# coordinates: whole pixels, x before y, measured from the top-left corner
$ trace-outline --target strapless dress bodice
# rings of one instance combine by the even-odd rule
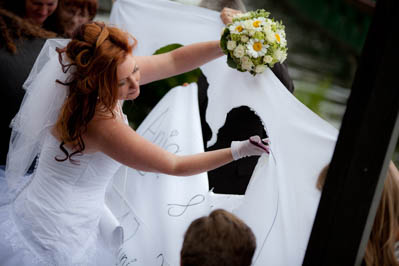
[[[97,238],[97,230],[100,217],[104,208],[104,198],[106,187],[119,167],[119,163],[100,152],[71,156],[74,161],[66,160],[61,162],[54,159],[66,157],[59,147],[60,143],[53,135],[49,134],[46,138],[39,158],[36,170],[30,182],[13,203],[13,210],[17,225],[27,238],[35,252],[42,254],[47,253],[57,261],[69,260],[76,261],[87,255],[88,249]],[[62,258],[67,254],[68,258]]]

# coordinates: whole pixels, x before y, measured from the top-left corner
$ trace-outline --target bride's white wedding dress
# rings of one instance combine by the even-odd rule
[[[19,188],[10,196],[0,194],[0,202],[6,201],[6,196],[11,199],[8,203],[0,207],[0,266],[15,265],[115,265],[114,254],[102,236],[99,229],[99,222],[104,209],[104,196],[107,185],[121,164],[100,152],[74,156],[77,165],[68,160],[61,162],[56,161],[54,157],[61,158],[66,157],[59,147],[60,143],[52,134],[48,133],[45,139],[34,175],[21,177]],[[0,186],[7,186],[4,179],[0,182]]]

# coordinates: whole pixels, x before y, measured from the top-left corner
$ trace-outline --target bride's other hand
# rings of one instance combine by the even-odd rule
[[[270,154],[269,139],[267,138],[262,139],[258,136],[256,135],[251,137],[247,140],[241,141],[233,141],[231,144],[231,150],[233,159],[236,160],[246,157],[251,156],[259,156],[265,153]]]
[[[220,14],[220,16],[224,24],[226,25],[232,22],[233,17],[237,14],[241,14],[242,12],[239,10],[234,9],[225,7],[226,8],[223,8]]]

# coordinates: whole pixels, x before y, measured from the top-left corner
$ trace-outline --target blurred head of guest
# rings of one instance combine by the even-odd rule
[[[6,0],[1,0],[0,2],[4,8],[10,11],[19,16],[28,20],[32,23],[41,26],[47,19],[50,16],[56,11],[58,4],[58,0],[12,0],[14,1]]]
[[[193,221],[185,233],[184,240],[181,252],[181,266],[247,266],[251,265],[252,260],[256,247],[256,239],[251,229],[241,220],[233,214],[221,209],[219,209],[212,212],[207,216],[199,218]]]
[[[32,21],[34,23],[38,25],[42,25],[47,18],[56,10],[58,2],[58,0],[25,0],[25,17]]]
[[[49,25],[51,31],[56,32],[60,35],[66,37],[71,38],[75,30],[81,25],[93,20],[97,12],[98,6],[97,0],[59,0],[59,7],[56,12],[54,19],[50,18],[55,21]]]
[[[17,53],[17,45],[19,40],[24,39],[29,39],[40,38],[44,39],[49,38],[54,38],[56,35],[53,33],[45,30],[40,27],[30,23],[22,18],[7,10],[0,8],[0,49],[5,48],[8,52],[13,54]]]
[[[366,266],[383,266],[387,265],[392,266],[399,266],[398,252],[399,242],[399,172],[394,163],[391,160],[387,173],[378,208],[375,217],[374,222],[366,248],[365,252],[364,261]],[[322,190],[329,168],[329,164],[322,169],[316,184],[318,189]]]

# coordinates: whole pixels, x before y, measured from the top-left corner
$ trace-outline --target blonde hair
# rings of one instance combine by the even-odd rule
[[[399,265],[398,260],[395,255],[395,244],[398,240],[399,224],[399,178],[396,174],[393,163],[391,161],[388,171],[379,205],[376,214],[373,227],[370,236],[366,249],[365,256],[365,261],[367,266],[388,266]]]
[[[399,230],[399,180],[398,171],[393,163],[390,162],[382,193],[380,202],[376,214],[374,222],[366,249],[364,259],[367,266],[399,266],[399,262],[395,255],[395,245],[398,240]],[[329,165],[326,165],[322,170],[317,181],[316,186],[320,190],[323,188],[328,171]]]

